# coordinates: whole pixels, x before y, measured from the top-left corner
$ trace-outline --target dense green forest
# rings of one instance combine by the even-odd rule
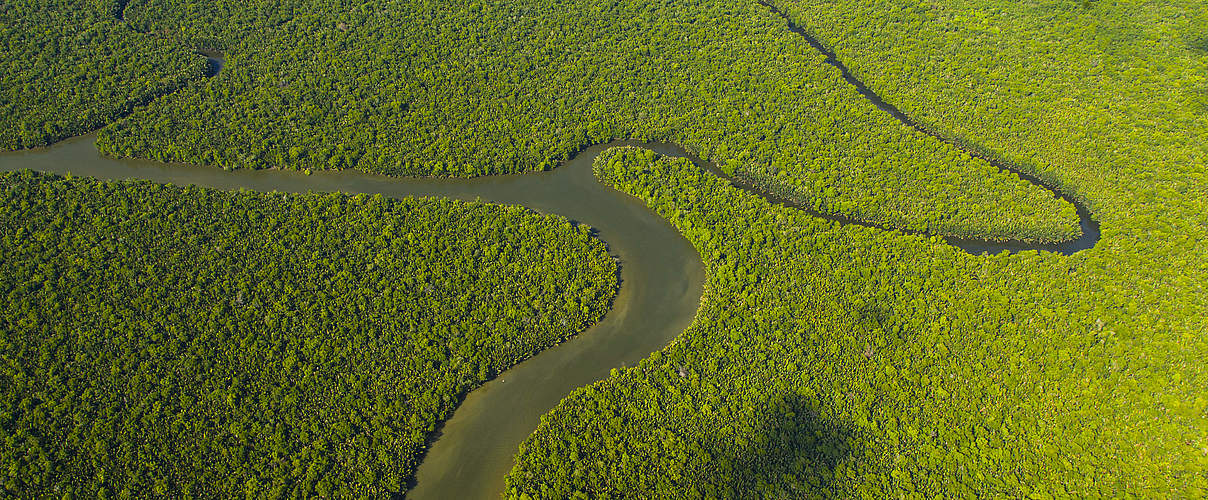
[[[136,33],[119,20],[121,3],[110,0],[12,0],[0,5],[0,49],[4,54],[5,67],[0,73],[0,151],[41,146],[98,129],[157,97],[204,76],[207,70],[206,60],[185,47],[150,34]]]
[[[1208,8],[1199,0],[1074,1],[1062,0],[1023,2],[1007,0],[775,0],[776,4],[801,26],[829,45],[862,79],[908,114],[945,134],[999,154],[1060,186],[1077,186],[1071,192],[1090,201],[1094,212],[1168,209],[1169,204],[1194,200],[1188,192],[1208,193],[1201,171],[1189,167],[1204,164],[1208,151],[1208,33]],[[1127,192],[1112,187],[1135,184]],[[1125,192],[1133,197],[1118,199]]]
[[[588,227],[516,207],[433,199],[394,200],[365,196],[229,192],[137,182],[112,183],[19,172],[0,175],[0,404],[0,489],[4,496],[101,498],[117,496],[234,497],[384,496],[402,491],[437,423],[446,419],[466,392],[503,369],[579,331],[602,316],[615,292],[617,266]]]
[[[358,169],[389,174],[463,176],[549,169],[586,145],[627,137],[677,142],[741,175],[823,211],[897,227],[959,236],[1046,241],[1069,240],[1079,233],[1072,205],[935,139],[913,132],[870,104],[764,6],[744,1],[689,3],[641,0],[615,2],[526,0],[507,2],[352,2],[139,0],[127,7],[127,20],[136,28],[226,50],[227,64],[221,77],[167,98],[102,131],[97,144],[105,154],[210,164],[227,168]]]
[[[648,150],[613,149],[596,159],[597,176],[611,185],[645,200],[690,238],[706,262],[710,277],[698,319],[678,340],[632,369],[614,371],[609,379],[575,392],[550,413],[527,441],[509,478],[508,496],[527,498],[574,498],[1029,497],[1203,496],[1208,493],[1208,441],[1205,354],[1202,283],[1179,275],[1153,276],[1145,254],[1087,251],[1068,257],[1032,251],[990,258],[967,255],[933,238],[900,235],[821,220],[795,209],[775,206],[703,172],[686,160],[658,157]],[[1205,275],[1202,260],[1187,271]]]
[[[1202,45],[1208,13],[1201,2],[793,1],[775,2],[801,27],[831,46],[852,71],[901,109],[933,129],[1021,165],[1086,201],[1102,222],[1103,238],[1095,248],[1069,257],[1030,253],[973,259],[931,241],[830,224],[766,204],[674,161],[623,151],[598,165],[605,180],[644,199],[676,223],[701,251],[711,276],[702,313],[681,339],[642,364],[568,397],[526,444],[508,482],[511,496],[584,496],[813,496],[1202,497],[1208,493],[1208,375],[1205,371],[1208,256],[1204,256],[1208,109],[1204,105],[1208,55]]]
[[[688,163],[633,149],[613,149],[595,164],[601,181],[644,200],[696,246],[710,274],[699,315],[682,337],[644,361],[567,396],[522,447],[506,491],[512,497],[1202,497],[1208,494],[1208,292],[1208,167],[1208,10],[1200,0],[768,0],[791,21],[834,50],[857,77],[930,130],[1030,172],[1090,207],[1104,234],[1096,247],[1068,256],[1032,251],[989,256],[967,255],[936,238],[841,224],[766,202]],[[587,229],[518,208],[443,201],[219,192],[139,183],[105,183],[23,173],[0,176],[0,315],[0,421],[6,493],[19,496],[170,491],[229,497],[246,490],[297,496],[398,492],[431,430],[480,380],[599,319],[615,286],[614,265]],[[0,70],[0,148],[29,147],[106,124],[96,143],[105,154],[202,163],[224,168],[357,169],[395,175],[466,176],[547,170],[586,145],[623,137],[677,142],[742,179],[826,213],[932,234],[1032,241],[1068,240],[1079,232],[1071,204],[901,123],[866,100],[775,12],[753,0],[255,1],[132,0],[127,4],[58,1],[0,8],[0,28],[15,62]],[[220,78],[199,80],[198,47],[223,48],[228,63]]]

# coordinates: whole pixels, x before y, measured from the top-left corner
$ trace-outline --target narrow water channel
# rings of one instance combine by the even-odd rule
[[[1067,193],[1043,181],[1038,177],[979,148],[951,138],[928,127],[890,103],[851,72],[833,50],[825,45],[808,31],[798,25],[784,12],[767,0],[757,0],[759,4],[767,8],[774,14],[782,18],[791,32],[802,37],[810,47],[825,56],[824,62],[837,69],[843,79],[872,104],[895,119],[918,132],[950,145],[1005,172],[1009,172],[1067,202],[1076,207],[1081,234],[1078,238],[1065,242],[1041,244],[1015,240],[997,241],[988,241],[972,238],[944,237],[946,242],[972,254],[994,254],[1005,251],[1012,253],[1027,250],[1045,251],[1068,255],[1094,247],[1101,237],[1100,227],[1084,203]],[[744,179],[731,179],[735,184],[772,202],[803,209],[818,216],[842,222],[887,229],[878,225],[852,220],[841,216],[825,215],[792,201],[765,192]],[[717,168],[710,168],[715,174],[724,175]],[[927,234],[920,232],[903,231],[908,234]]]

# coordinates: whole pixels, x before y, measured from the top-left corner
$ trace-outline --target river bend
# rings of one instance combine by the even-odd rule
[[[799,208],[826,219],[872,227],[877,225],[813,211],[792,201],[765,192],[739,178],[732,178],[676,145],[617,141],[588,147],[554,171],[467,179],[397,178],[355,171],[319,172],[312,175],[282,170],[239,170],[228,172],[210,167],[103,157],[96,151],[92,134],[63,141],[50,147],[0,154],[0,171],[26,169],[63,174],[70,173],[105,179],[132,179],[233,190],[366,193],[398,198],[408,196],[433,196],[522,205],[543,213],[558,214],[594,227],[621,264],[621,283],[612,308],[601,322],[564,343],[537,354],[469,393],[450,419],[443,424],[418,469],[414,486],[406,495],[413,498],[497,498],[521,442],[536,428],[540,417],[573,390],[606,377],[610,369],[632,365],[663,347],[689,325],[697,311],[706,276],[699,254],[675,228],[636,199],[600,184],[592,174],[592,161],[607,148],[626,145],[644,147],[669,156],[689,157],[694,163],[771,202]],[[861,83],[829,49],[789,21],[789,29],[803,36],[867,99],[905,124],[1011,172],[1076,205],[1084,236],[1074,241],[1051,245],[945,238],[951,244],[973,254],[1039,250],[1068,254],[1094,246],[1100,231],[1084,205],[1033,176],[925,128]],[[212,77],[222,69],[221,55],[207,52]],[[771,4],[760,2],[780,16],[789,19]]]
[[[676,156],[680,150],[663,145],[620,141],[588,148],[557,169],[541,173],[460,179],[397,178],[353,171],[305,173],[279,170],[238,170],[227,172],[211,167],[109,158],[98,154],[91,135],[74,138],[47,148],[0,154],[0,171],[23,169],[110,179],[143,179],[158,182],[231,190],[246,189],[267,192],[331,192],[380,194],[387,197],[434,196],[522,205],[543,213],[558,214],[592,226],[620,263],[620,286],[611,309],[600,322],[566,342],[539,353],[472,391],[444,425],[417,470],[415,488],[407,493],[408,498],[497,498],[520,444],[537,426],[540,417],[574,389],[605,378],[612,368],[632,366],[676,337],[690,324],[698,308],[705,278],[703,263],[693,246],[667,221],[648,209],[642,201],[597,182],[590,167],[598,154],[611,146],[635,145]]]

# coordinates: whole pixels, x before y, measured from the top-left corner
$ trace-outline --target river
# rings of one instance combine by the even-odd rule
[[[229,172],[211,167],[109,158],[99,154],[94,145],[95,133],[37,149],[0,154],[0,172],[23,169],[108,179],[132,179],[233,190],[365,193],[390,197],[435,196],[526,206],[539,212],[556,214],[590,225],[620,261],[621,283],[612,308],[602,321],[564,343],[544,351],[506,371],[468,394],[451,418],[442,425],[418,469],[409,498],[497,498],[521,442],[536,428],[540,417],[573,390],[606,377],[610,369],[632,365],[667,344],[689,325],[697,311],[706,276],[701,259],[689,242],[666,221],[636,199],[597,182],[590,167],[599,153],[612,146],[641,146],[669,156],[684,156],[741,188],[779,204],[796,207],[827,219],[873,227],[877,225],[814,212],[791,201],[769,195],[693,156],[676,145],[620,141],[590,146],[552,172],[460,179],[398,178],[354,171],[304,173],[284,170],[237,170]],[[1095,246],[1100,230],[1084,205],[1032,176],[963,145],[958,146],[1076,205],[1084,235],[1074,241],[1049,245],[945,238],[949,243],[973,254],[1039,250],[1068,254]],[[790,21],[790,28],[828,56],[827,62],[839,69],[843,77],[875,105],[919,131],[953,144],[938,133],[925,129],[865,86],[827,49]],[[207,52],[212,77],[223,68],[221,56]]]
[[[544,213],[558,214],[594,227],[613,255],[620,259],[621,283],[612,308],[602,321],[568,341],[544,351],[506,371],[469,394],[437,436],[417,472],[415,487],[406,494],[410,498],[497,498],[521,442],[536,428],[540,417],[574,389],[606,377],[611,369],[634,364],[669,342],[689,325],[699,306],[705,275],[699,254],[677,230],[635,198],[604,186],[595,179],[590,166],[600,152],[615,145],[636,145],[675,155],[681,152],[672,146],[621,141],[588,148],[557,169],[541,173],[460,179],[397,178],[352,171],[304,173],[279,170],[237,170],[229,172],[211,167],[109,158],[98,154],[91,135],[67,140],[45,148],[0,154],[0,171],[24,169],[109,179],[137,179],[231,190],[367,193],[391,197],[434,196],[522,205]]]

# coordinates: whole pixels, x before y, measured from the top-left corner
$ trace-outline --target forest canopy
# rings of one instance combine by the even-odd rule
[[[121,22],[119,1],[42,0],[10,0],[0,7],[0,49],[4,54],[5,66],[0,72],[0,151],[41,146],[98,129],[156,98],[203,77],[207,70],[207,61],[187,47],[150,34],[137,33]]]
[[[617,266],[588,227],[521,208],[440,199],[232,192],[140,182],[103,182],[26,172],[0,174],[0,365],[0,422],[7,436],[0,441],[0,491],[15,497],[70,496],[93,498],[147,494],[181,496],[384,496],[402,491],[437,424],[446,419],[469,390],[508,367],[580,331],[601,318],[615,293]]]
[[[1069,240],[1080,234],[1073,207],[1039,188],[936,139],[910,130],[869,103],[774,15],[754,2],[728,0],[688,4],[643,0],[613,2],[524,0],[504,2],[303,2],[295,0],[235,1],[146,0],[131,3],[125,17],[133,27],[197,45],[224,47],[227,63],[221,76],[172,95],[102,130],[97,144],[105,154],[215,165],[226,168],[354,169],[407,176],[467,176],[549,170],[587,145],[625,138],[676,142],[740,176],[825,212],[900,228],[955,236],[1042,241]]]
[[[598,156],[595,166],[599,179],[639,198],[674,223],[702,255],[710,278],[697,320],[675,342],[633,367],[569,395],[525,442],[508,480],[508,498],[730,498],[1041,497],[1056,492],[1075,497],[1164,496],[1161,492],[1184,492],[1194,498],[1208,492],[1203,358],[1208,345],[1187,323],[1202,322],[1203,294],[1189,294],[1163,307],[1138,306],[1191,283],[1161,284],[1135,256],[1086,252],[1070,257],[1032,251],[990,258],[971,256],[931,238],[902,235],[821,220],[796,209],[774,205],[699,170],[687,160],[621,147]]]
[[[1036,251],[970,256],[936,238],[841,224],[755,197],[686,162],[623,148],[599,157],[596,175],[669,219],[701,253],[709,279],[696,321],[670,346],[567,397],[523,445],[506,491],[513,497],[1202,497],[1208,494],[1208,292],[1208,77],[1208,11],[1202,1],[768,0],[895,107],[955,143],[1006,161],[1087,205],[1103,230],[1095,247],[1068,256]],[[443,201],[232,193],[23,174],[3,176],[1,387],[11,391],[0,417],[9,491],[121,493],[124,486],[229,496],[248,490],[303,496],[398,492],[434,424],[478,381],[598,319],[615,285],[615,267],[585,228],[518,208]],[[754,1],[588,0],[449,1],[135,0],[124,6],[76,2],[22,3],[1,13],[8,48],[26,59],[2,69],[3,148],[29,147],[106,123],[96,142],[104,154],[235,168],[354,169],[393,175],[467,176],[548,170],[587,145],[624,137],[679,143],[733,175],[822,212],[934,235],[1060,240],[1078,233],[1071,205],[877,109],[773,10]],[[197,79],[195,48],[225,49],[228,67],[216,78]],[[160,82],[194,81],[139,108]],[[50,92],[34,85],[60,72],[72,84]],[[88,102],[65,88],[94,89]],[[492,331],[528,339],[511,345]]]
[[[1208,195],[1208,116],[1196,97],[1204,94],[1208,54],[1196,46],[1208,24],[1208,9],[1194,1],[1080,2],[857,0],[831,1],[789,0],[773,2],[798,25],[832,48],[854,74],[919,122],[1019,164],[1085,201],[1102,223],[1103,237],[1095,247],[1068,257],[1034,252],[972,258],[933,241],[820,222],[704,177],[684,162],[623,150],[598,160],[599,176],[668,217],[699,248],[710,276],[702,311],[681,339],[634,367],[569,396],[527,441],[507,482],[510,497],[658,496],[672,492],[684,497],[1049,497],[1202,497],[1208,493],[1208,374],[1204,369],[1208,310],[1205,205]]]

